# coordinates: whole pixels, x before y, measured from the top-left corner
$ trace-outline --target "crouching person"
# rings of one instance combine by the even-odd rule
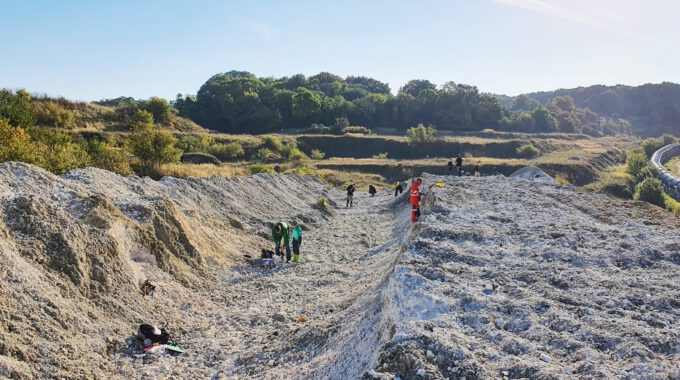
[[[285,246],[286,256],[286,262],[289,262],[291,258],[291,251],[289,241],[289,228],[287,224],[283,222],[279,222],[272,227],[272,238],[275,244],[275,250],[276,254],[281,256],[282,260],[284,259],[283,253],[283,249]]]
[[[292,232],[291,233],[293,253],[293,257],[292,261],[295,263],[299,263],[300,257],[300,248],[302,240],[302,229],[300,225],[295,221],[291,223]]]

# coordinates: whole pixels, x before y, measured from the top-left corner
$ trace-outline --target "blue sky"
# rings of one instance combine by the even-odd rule
[[[448,81],[476,85],[483,91],[514,95],[526,92],[595,84],[639,84],[665,81],[680,82],[680,0],[435,0],[417,1],[385,0],[304,1],[132,0],[102,1],[0,0],[0,87],[16,88],[81,100],[92,100],[121,96],[174,98],[176,93],[194,93],[211,75],[231,70],[247,70],[259,76],[311,75],[325,70],[341,75],[366,75],[389,83],[394,92],[409,79],[424,78],[438,84]]]

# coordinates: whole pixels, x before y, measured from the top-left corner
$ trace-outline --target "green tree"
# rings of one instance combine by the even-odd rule
[[[129,136],[128,141],[128,149],[139,159],[142,173],[148,175],[157,174],[160,165],[166,163],[178,162],[183,151],[175,147],[177,140],[172,134],[161,129],[153,124],[153,116],[148,111],[140,110],[135,116],[132,132]]]
[[[399,89],[399,92],[402,93],[408,94],[416,98],[420,92],[424,90],[436,90],[436,86],[428,80],[422,80],[419,79],[415,80],[411,80]]]
[[[152,114],[154,120],[159,123],[167,123],[170,119],[173,112],[172,106],[164,99],[157,97],[151,97],[146,103],[144,108]]]
[[[663,195],[663,186],[660,180],[656,178],[646,178],[641,182],[636,185],[634,195],[634,199],[648,202],[656,205],[661,207],[665,207],[665,203]]]
[[[3,89],[0,92],[0,118],[6,119],[9,124],[16,127],[27,128],[36,124],[36,118],[31,109],[30,100],[31,102],[31,96],[26,90],[18,90],[16,94],[9,90]]]
[[[435,125],[430,125],[426,127],[424,124],[420,123],[415,127],[409,128],[406,134],[410,141],[415,144],[430,142],[435,140],[437,131]]]
[[[643,174],[643,170],[647,167],[648,163],[648,159],[644,152],[638,149],[627,153],[626,164],[627,162],[627,171],[632,177],[636,179],[640,178]]]
[[[541,105],[534,110],[531,114],[534,121],[534,124],[537,131],[547,132],[556,131],[558,127],[558,121],[552,115],[548,109]]]
[[[320,114],[322,100],[319,93],[305,88],[298,88],[292,98],[292,113],[295,118],[302,121],[308,122]]]

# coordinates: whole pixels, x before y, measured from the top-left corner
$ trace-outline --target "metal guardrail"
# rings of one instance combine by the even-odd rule
[[[664,187],[665,192],[676,200],[680,201],[680,179],[664,167],[664,164],[676,156],[680,156],[680,144],[669,144],[656,151],[652,156],[650,161],[652,165],[658,169],[659,173],[659,177]]]

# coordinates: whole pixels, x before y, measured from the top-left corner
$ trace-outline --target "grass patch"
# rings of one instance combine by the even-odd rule
[[[244,167],[240,166],[205,164],[166,164],[161,166],[159,170],[161,176],[170,176],[180,178],[194,177],[199,178],[205,178],[215,176],[226,178],[241,176],[249,174]]]
[[[680,202],[677,201],[668,195],[664,193],[663,196],[665,204],[666,209],[674,214],[678,216],[680,216]]]

